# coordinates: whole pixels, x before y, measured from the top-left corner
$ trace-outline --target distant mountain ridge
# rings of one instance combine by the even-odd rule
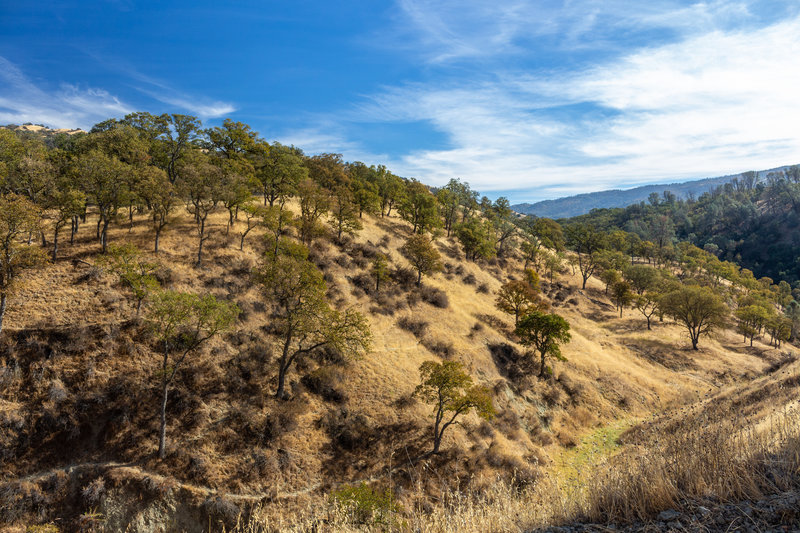
[[[691,195],[696,197],[736,178],[740,178],[743,173],[677,183],[648,185],[627,189],[616,189],[582,194],[532,203],[523,203],[512,205],[512,209],[523,214],[532,214],[537,216],[557,219],[571,217],[585,214],[596,208],[603,208],[624,207],[647,200],[648,196],[654,192],[660,194],[667,189],[678,197],[684,199]],[[768,173],[780,171],[790,167],[789,165],[766,170],[758,171],[759,180],[764,178]]]

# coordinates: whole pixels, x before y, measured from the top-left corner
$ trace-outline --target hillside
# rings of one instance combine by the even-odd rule
[[[573,217],[589,213],[592,209],[613,208],[621,208],[647,201],[649,196],[654,193],[660,196],[666,191],[671,192],[677,198],[685,200],[689,198],[695,198],[737,178],[741,178],[742,174],[733,175],[683,182],[666,184],[648,185],[622,190],[618,189],[586,193],[550,200],[546,200],[533,203],[523,203],[512,205],[513,209],[519,213],[556,219]],[[758,175],[762,179],[772,172],[780,172],[789,167],[784,166],[774,169],[759,171]]]
[[[565,272],[557,284],[543,284],[552,306],[572,324],[573,340],[563,351],[568,361],[557,365],[554,380],[540,382],[505,371],[519,347],[509,337],[509,320],[494,309],[494,293],[505,279],[522,271],[517,260],[481,266],[465,261],[454,241],[442,237],[437,244],[446,256],[444,273],[425,280],[423,288],[444,290],[448,304],[444,310],[409,296],[415,292],[396,283],[383,294],[366,294],[357,280],[371,254],[381,249],[399,266],[404,262],[398,250],[410,227],[400,219],[365,216],[365,229],[344,245],[321,241],[311,249],[329,284],[329,294],[339,306],[354,305],[368,315],[374,338],[373,350],[362,360],[333,366],[323,358],[309,361],[291,375],[292,400],[285,403],[275,400],[269,322],[259,289],[250,282],[250,271],[264,251],[261,237],[251,234],[244,252],[237,251],[236,225],[226,238],[226,216],[214,216],[207,266],[193,270],[192,220],[184,216],[165,236],[157,259],[165,287],[206,292],[238,302],[244,312],[234,331],[213,343],[182,372],[174,390],[169,455],[163,463],[154,458],[157,353],[153,352],[123,290],[95,266],[98,251],[90,223],[85,225],[64,257],[42,271],[20,292],[9,311],[3,341],[3,520],[8,524],[30,519],[71,523],[95,511],[109,524],[136,524],[139,531],[148,520],[182,522],[191,531],[205,514],[222,521],[258,502],[274,501],[284,510],[293,502],[323,500],[335,487],[368,479],[384,482],[390,472],[395,485],[427,493],[460,486],[456,479],[470,479],[470,491],[516,470],[517,482],[548,476],[563,447],[575,446],[582,435],[619,419],[638,420],[669,408],[678,408],[762,375],[786,354],[761,344],[746,349],[736,334],[727,332],[707,342],[698,354],[687,352],[684,332],[676,325],[658,322],[653,333],[643,330],[643,319],[627,309],[619,319],[594,278],[582,292],[575,277]],[[465,363],[479,382],[491,386],[499,416],[487,425],[472,415],[446,437],[446,455],[421,466],[415,461],[425,449],[429,407],[409,399],[418,379],[417,368],[423,361],[440,357],[426,348]],[[133,227],[112,229],[111,242],[128,241],[149,249],[148,219],[136,216]],[[398,325],[404,316],[428,323],[421,340]],[[411,510],[420,493],[413,491],[401,500]]]
[[[517,217],[503,197],[492,203],[456,179],[439,189],[333,154],[306,156],[299,148],[267,143],[246,124],[230,121],[206,130],[195,116],[135,113],[52,143],[31,132],[0,131],[0,528],[15,532],[98,531],[521,531],[572,523],[640,524],[699,505],[723,506],[792,494],[799,487],[796,408],[800,287],[754,274],[686,241],[676,243],[666,228],[653,242],[613,226],[614,217],[567,221]],[[750,179],[729,185],[750,200],[768,189]],[[794,168],[769,182],[794,192]],[[651,205],[666,212],[686,203],[675,199]]]

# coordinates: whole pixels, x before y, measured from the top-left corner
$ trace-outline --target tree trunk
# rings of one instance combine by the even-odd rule
[[[202,255],[204,239],[205,225],[205,217],[200,219],[199,235],[200,235],[198,252],[197,259],[196,267],[200,267],[202,264]]]
[[[288,399],[285,390],[285,380],[289,365],[289,352],[292,336],[291,326],[287,330],[281,357],[279,363],[278,387],[275,396],[277,399],[284,400]]]
[[[440,408],[437,412],[435,420],[434,429],[434,442],[433,449],[431,455],[437,454],[439,450],[443,434],[443,431],[439,430],[440,425],[443,418],[443,415]]]
[[[154,253],[158,253],[159,251],[159,245],[161,229],[160,227],[156,227],[155,232],[155,234]]]
[[[70,245],[74,245],[74,238],[78,228],[78,219],[77,215],[72,217],[71,230],[70,241]]]
[[[54,231],[54,237],[52,255],[52,262],[56,262],[58,250],[58,240],[59,228],[57,224]]]
[[[417,288],[421,286],[421,278],[422,274],[421,269],[418,269],[418,278],[416,284]]]
[[[164,459],[166,452],[166,408],[168,396],[168,382],[165,375],[163,380],[162,389],[162,399],[160,411],[160,423],[159,440],[158,455],[159,459]],[[166,373],[166,364],[164,370]]]
[[[101,241],[102,253],[106,254],[107,248],[107,232],[109,224],[109,220],[104,218],[101,234]]]
[[[0,296],[0,333],[2,333],[3,321],[7,305],[7,296],[4,292]]]
[[[540,355],[541,359],[540,360],[540,369],[539,376],[537,376],[541,378],[544,377],[545,371],[545,352],[541,350]]]
[[[651,317],[649,316],[646,317],[647,321],[647,329],[650,330],[651,330]]]

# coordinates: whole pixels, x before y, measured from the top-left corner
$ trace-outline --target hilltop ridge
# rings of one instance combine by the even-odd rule
[[[581,194],[531,203],[523,203],[513,204],[512,208],[521,214],[532,215],[556,219],[573,217],[589,213],[592,209],[609,208],[619,208],[647,201],[649,196],[654,193],[660,196],[665,190],[672,193],[679,199],[695,198],[720,186],[742,177],[742,173],[725,176],[665,184],[644,185],[628,189],[614,189]],[[787,165],[757,172],[760,179],[772,172],[781,172],[791,166]]]

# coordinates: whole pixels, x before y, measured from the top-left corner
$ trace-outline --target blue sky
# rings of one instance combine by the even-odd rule
[[[674,0],[452,1],[398,0],[394,2],[303,1],[161,2],[126,0],[59,2],[0,0],[0,123],[34,122],[56,127],[83,127],[136,110],[196,114],[211,126],[229,117],[251,124],[265,138],[298,145],[308,153],[339,152],[348,160],[385,164],[397,173],[437,185],[457,176],[491,197],[507,193],[515,203],[596,190],[705,177],[800,163],[800,3],[795,1],[727,1],[685,2]]]

